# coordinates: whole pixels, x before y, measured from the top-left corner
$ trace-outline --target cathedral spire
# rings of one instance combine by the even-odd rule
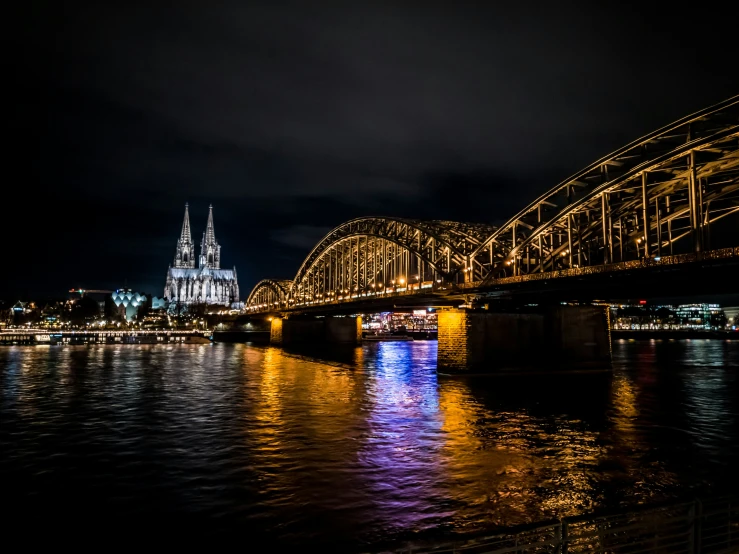
[[[195,249],[191,234],[189,216],[188,204],[186,202],[185,207],[185,213],[180,237],[177,243],[174,265],[175,268],[195,268]]]
[[[189,215],[189,205],[187,202],[185,205],[185,211],[180,240],[184,242],[188,242],[188,243],[192,242],[190,226]]]
[[[209,207],[209,214],[206,227],[201,244],[200,268],[220,269],[220,246],[217,242],[215,237],[213,219],[213,209],[212,204]]]
[[[213,208],[211,203],[209,206],[209,213],[205,235],[205,240],[206,244],[213,244],[216,242],[215,238],[213,220]]]

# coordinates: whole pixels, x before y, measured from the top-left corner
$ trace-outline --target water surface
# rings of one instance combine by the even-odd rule
[[[372,550],[409,540],[439,539],[548,518],[734,490],[734,468],[739,466],[739,341],[696,340],[684,341],[615,342],[613,375],[455,378],[437,377],[435,342],[376,343],[315,358],[274,348],[239,345],[134,345],[77,347],[9,347],[0,349],[0,485],[14,518],[64,526],[80,524],[110,531],[175,533],[179,536],[247,536],[283,549],[296,544],[334,550]]]

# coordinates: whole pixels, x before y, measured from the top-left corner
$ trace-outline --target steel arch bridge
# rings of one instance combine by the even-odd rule
[[[425,221],[384,217],[368,217],[349,221],[332,230],[315,246],[291,281],[264,280],[257,285],[247,300],[248,311],[287,309],[401,293],[432,292],[447,286],[472,291],[507,282],[561,276],[680,261],[679,254],[737,256],[739,248],[729,248],[716,255],[711,232],[718,220],[739,214],[739,96],[735,96],[655,131],[602,158],[549,190],[500,226],[442,221]],[[732,247],[739,245],[739,222],[731,227]]]
[[[292,280],[280,280],[264,279],[258,283],[252,290],[247,300],[246,305],[254,310],[273,310],[287,307],[287,300],[292,284]]]

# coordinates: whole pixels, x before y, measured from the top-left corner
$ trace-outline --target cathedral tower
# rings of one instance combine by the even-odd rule
[[[215,238],[212,209],[211,204],[205,233],[203,235],[199,260],[199,267],[195,267],[195,250],[191,235],[188,208],[186,203],[185,217],[180,238],[177,243],[177,249],[174,265],[168,268],[164,292],[164,296],[172,313],[180,313],[190,305],[224,305],[233,308],[244,307],[239,301],[239,292],[236,269],[220,269],[220,247]]]
[[[215,269],[220,269],[220,247],[215,238],[213,220],[212,203],[209,207],[209,214],[205,233],[203,235],[203,239],[201,243],[200,268]]]
[[[185,213],[180,237],[177,243],[174,265],[175,268],[195,268],[195,246],[192,240],[190,226],[188,206],[186,202],[185,207]]]

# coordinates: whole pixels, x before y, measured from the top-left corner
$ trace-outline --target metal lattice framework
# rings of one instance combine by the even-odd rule
[[[425,288],[440,280],[452,281],[468,268],[470,256],[494,230],[492,226],[444,221],[423,221],[394,218],[359,218],[345,223],[334,229],[320,241],[302,264],[293,282],[289,301],[297,305],[385,294],[393,292]]]
[[[265,279],[256,284],[249,296],[246,305],[253,310],[269,310],[283,308],[288,305],[288,298],[292,282],[291,280],[279,280]]]
[[[367,217],[349,221],[335,228],[320,241],[304,261],[291,285],[287,300],[288,306],[310,305],[316,303],[430,288],[434,282],[450,282],[462,280],[469,266],[471,254],[480,247],[495,229],[490,225],[439,221],[424,221],[384,217]],[[256,289],[247,302],[247,309],[254,311],[265,309],[256,307],[263,304],[255,295]],[[263,289],[272,287],[263,280],[257,287]]]
[[[491,270],[486,272],[480,263],[474,263],[475,272],[472,280],[490,282],[499,277],[592,266],[690,251],[699,252],[710,248],[710,227],[712,223],[739,210],[739,95],[656,131],[624,147],[577,173],[537,199],[496,230],[473,255],[474,261],[488,261],[492,251],[494,262]]]
[[[712,249],[711,228],[716,221],[739,212],[739,95],[662,128],[604,157],[548,191],[498,228],[491,225],[381,217],[356,218],[335,228],[314,247],[292,281],[263,280],[255,287],[246,304],[251,311],[293,307],[436,288],[438,284],[463,284],[464,289],[482,288],[503,278],[531,276],[552,272],[588,270],[622,262],[658,260],[663,256],[690,252],[699,253]]]

